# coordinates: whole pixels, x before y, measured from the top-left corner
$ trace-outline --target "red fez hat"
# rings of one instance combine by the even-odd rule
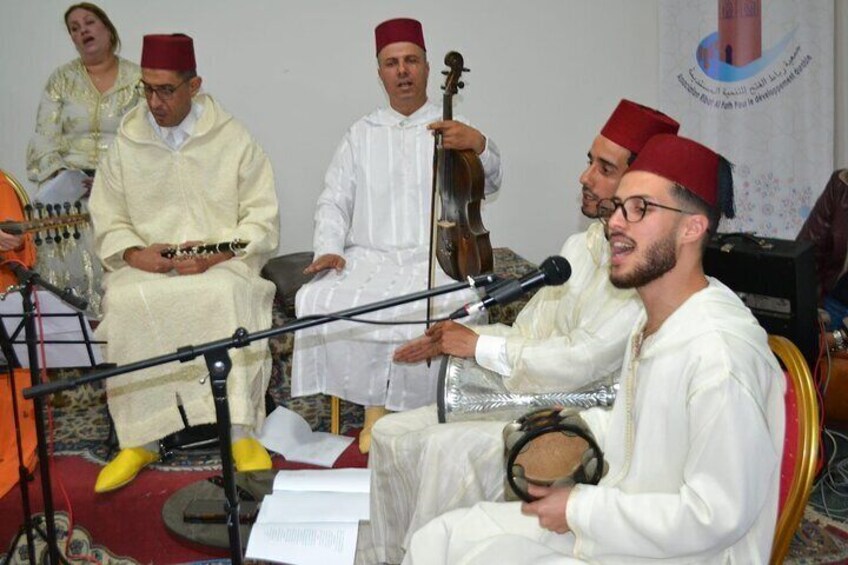
[[[652,173],[678,184],[699,197],[712,207],[719,207],[726,217],[733,218],[733,192],[731,168],[728,161],[710,149],[690,139],[674,135],[662,134],[651,137],[626,172],[643,171]]]
[[[196,69],[196,65],[192,38],[184,34],[172,34],[168,35],[145,35],[143,39],[143,45],[141,61],[141,68],[181,71],[190,71]]]
[[[661,112],[625,99],[622,99],[601,131],[601,135],[635,154],[640,153],[646,142],[653,136],[659,134],[676,134],[679,128],[679,123]]]
[[[397,18],[382,22],[375,28],[376,50],[377,55],[387,45],[397,42],[409,42],[419,46],[422,50],[426,51],[421,23],[415,19],[405,18]]]

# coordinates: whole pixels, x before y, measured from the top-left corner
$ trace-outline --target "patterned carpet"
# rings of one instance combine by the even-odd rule
[[[99,387],[82,387],[78,390],[64,393],[53,401],[54,456],[52,465],[53,501],[56,508],[57,535],[62,553],[70,556],[77,555],[71,562],[108,563],[227,563],[213,558],[228,553],[224,550],[192,543],[169,531],[161,517],[166,502],[181,489],[218,475],[221,467],[217,448],[178,452],[166,461],[154,464],[145,470],[128,486],[106,495],[93,495],[92,489],[97,473],[111,456],[105,441],[109,434],[108,417]],[[9,552],[10,562],[30,565],[25,539],[21,538],[14,548],[9,548],[21,519],[21,492],[16,488],[0,500],[0,553]],[[338,466],[365,467],[367,460],[353,445],[339,458]],[[30,485],[33,512],[43,511],[38,476]],[[303,464],[288,462],[278,455],[273,457],[274,468],[304,468]],[[43,563],[47,544],[37,539],[37,563]],[[67,510],[72,508],[75,521],[71,540],[67,547],[69,518]],[[4,562],[5,556],[0,554],[0,562]]]
[[[57,538],[61,554],[70,561],[85,561],[107,565],[134,565],[140,563],[131,558],[116,556],[107,549],[94,543],[88,531],[79,525],[75,526],[72,535],[68,541],[69,519],[68,513],[63,512],[55,512],[55,518]],[[26,539],[21,538],[9,558],[9,564],[30,564]],[[35,543],[35,563],[46,563],[48,551],[45,541],[40,536],[36,536]],[[43,523],[43,514],[38,514],[33,517],[38,522]],[[2,555],[0,559],[6,560],[7,555]]]
[[[109,456],[104,440],[108,434],[108,424],[104,405],[98,401],[100,395],[96,388],[68,394],[58,401],[59,406],[54,409],[55,431],[55,451],[57,455],[76,456],[95,463],[103,464]],[[791,546],[787,563],[800,565],[848,563],[848,525],[828,518],[809,507]],[[134,559],[113,554],[104,544],[109,541],[93,540],[84,525],[76,524],[67,554],[90,556],[84,560],[109,564],[134,564],[139,562]],[[166,463],[159,463],[154,466],[156,470],[167,472],[193,470],[215,470],[221,468],[217,451],[208,449],[181,453]],[[61,548],[65,547],[68,536],[68,516],[63,512],[57,512],[56,519]],[[28,564],[25,542],[22,538],[9,562]],[[45,550],[44,543],[40,542],[37,552],[42,555]],[[9,539],[0,541],[0,547],[12,542]],[[225,561],[203,561],[210,563],[220,563]]]

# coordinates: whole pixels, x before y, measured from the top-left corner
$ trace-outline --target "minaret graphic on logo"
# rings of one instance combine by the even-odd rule
[[[762,40],[761,35],[762,23],[761,0],[718,0],[718,18],[719,22],[717,43],[719,60],[735,67],[742,67],[762,57]]]

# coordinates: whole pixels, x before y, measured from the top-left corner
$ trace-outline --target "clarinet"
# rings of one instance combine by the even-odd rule
[[[166,248],[160,252],[161,256],[168,259],[179,258],[188,258],[202,255],[206,255],[229,251],[235,254],[247,247],[249,242],[235,239],[231,241],[229,241],[183,247],[177,246]]]

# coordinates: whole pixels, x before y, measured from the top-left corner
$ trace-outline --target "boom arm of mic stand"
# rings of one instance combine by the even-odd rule
[[[19,263],[9,261],[8,265],[14,273],[22,285],[29,283],[44,289],[56,296],[61,300],[73,307],[79,310],[85,310],[88,306],[88,302],[84,299],[77,296],[69,289],[61,289],[43,279],[36,271],[28,269]]]
[[[484,287],[500,280],[495,274],[488,274],[475,277],[469,277],[467,281],[454,283],[369,304],[325,315],[296,320],[279,327],[248,333],[242,328],[238,329],[233,336],[195,346],[191,345],[179,348],[176,352],[100,371],[96,371],[72,380],[55,381],[34,386],[23,390],[23,396],[28,399],[66,390],[83,384],[100,381],[115,376],[176,361],[185,362],[215,350],[243,347],[255,341],[335,321],[342,317],[349,317],[361,315],[428,298],[471,288]]]

